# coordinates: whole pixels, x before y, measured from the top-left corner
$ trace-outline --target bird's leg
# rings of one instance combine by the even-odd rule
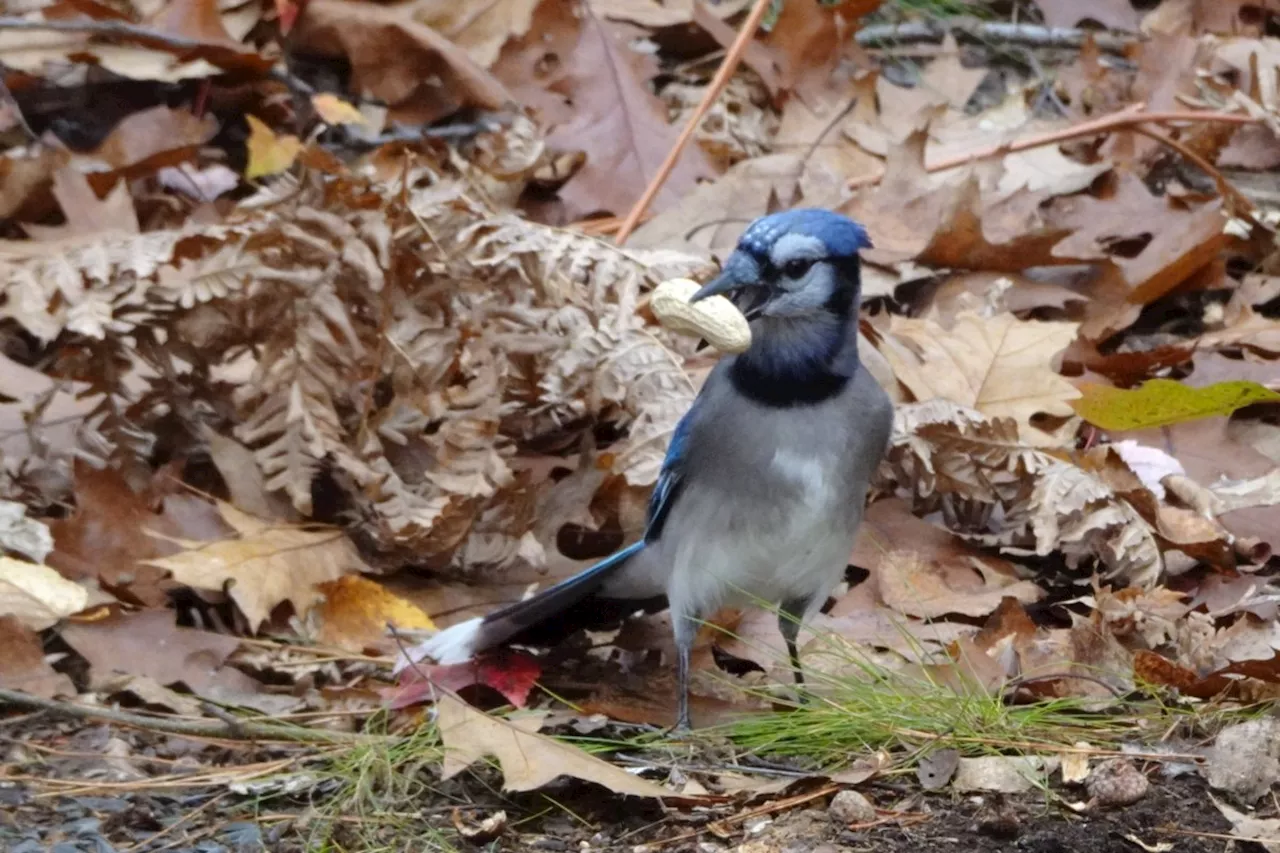
[[[782,601],[779,608],[779,630],[784,639],[797,690],[797,697],[802,704],[806,699],[802,689],[805,684],[802,667],[799,658],[797,643],[802,618],[809,608],[809,599]]]
[[[688,732],[691,728],[689,700],[690,661],[692,648],[696,635],[696,622],[690,616],[673,611],[673,629],[677,655],[677,676],[678,710],[674,731],[678,733]]]

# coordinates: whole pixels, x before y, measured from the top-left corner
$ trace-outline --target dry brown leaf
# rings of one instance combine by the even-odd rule
[[[131,175],[173,165],[188,159],[194,154],[197,148],[212,139],[218,130],[218,123],[212,115],[196,116],[185,110],[173,109],[162,105],[130,114],[113,127],[110,133],[90,156],[94,160],[104,162],[117,172],[124,170]],[[98,175],[90,175],[90,181],[98,181]]]
[[[731,167],[717,180],[699,185],[670,207],[641,225],[628,240],[628,245],[639,248],[677,248],[689,251],[722,252],[732,251],[738,238],[753,218],[767,213],[770,198],[788,196],[802,172],[803,164],[796,154],[780,153],[746,160]],[[725,211],[735,211],[732,218],[725,218]]]
[[[75,686],[69,677],[53,670],[45,657],[43,646],[39,635],[12,616],[0,615],[0,648],[4,648],[4,654],[0,656],[0,687],[10,690],[16,690],[45,698],[54,698],[58,696],[74,696],[77,692]]]
[[[88,591],[80,585],[67,580],[49,567],[0,555],[0,616],[10,616],[29,629],[39,631],[50,627],[62,619],[84,609],[89,599]]]
[[[807,89],[821,86],[834,68],[845,45],[844,41],[856,26],[859,18],[874,11],[882,0],[850,0],[837,4],[824,4],[816,0],[793,0],[783,5],[764,42],[776,56],[778,85],[784,90]]]
[[[1169,426],[1164,428],[1117,434],[1116,439],[1131,438],[1145,445],[1163,450],[1178,460],[1191,478],[1211,491],[1229,489],[1238,484],[1266,477],[1279,469],[1277,462],[1251,446],[1244,430],[1247,422],[1224,417],[1213,417]],[[1280,527],[1276,523],[1277,509],[1263,504],[1224,510],[1217,520],[1234,535],[1246,539],[1257,539],[1280,548]]]
[[[1280,282],[1267,276],[1247,276],[1244,281],[1233,293],[1224,310],[1219,328],[1201,336],[1197,342],[1198,347],[1232,349],[1241,348],[1249,352],[1273,359],[1280,356],[1280,320],[1265,315],[1260,311],[1261,305],[1280,296]]]
[[[593,15],[584,16],[577,44],[568,60],[564,76],[556,84],[557,92],[570,99],[574,107],[570,118],[554,128],[547,141],[550,146],[585,152],[587,162],[560,191],[560,197],[570,208],[573,219],[599,210],[623,215],[640,196],[675,142],[677,130],[668,123],[665,107],[642,82],[649,76],[643,69],[647,60],[618,39],[610,26]],[[674,204],[702,178],[713,174],[708,159],[695,145],[685,149],[651,207],[658,212]]]
[[[612,20],[626,21],[646,28],[655,29],[686,24],[695,21],[697,0],[589,0],[593,13]],[[744,3],[738,2],[717,4],[714,12],[720,18],[736,13]]]
[[[419,0],[413,4],[413,18],[435,30],[466,51],[478,65],[489,69],[496,62],[503,47],[509,39],[522,36],[530,30],[535,9],[543,2],[555,2],[555,0],[503,0],[482,4],[468,4],[445,0]]]
[[[932,266],[979,270],[1018,272],[1032,266],[1050,266],[1065,263],[1054,249],[1070,230],[1046,221],[1040,207],[1046,199],[1088,183],[1101,167],[1072,168],[1053,178],[1040,174],[1035,163],[1026,164],[1020,172],[1007,172],[998,164],[982,164],[966,172],[947,171],[935,177],[925,171],[926,147],[933,134],[934,121],[927,130],[921,127],[925,120],[938,115],[941,108],[925,106],[923,113],[911,115],[910,131],[900,143],[889,134],[880,139],[886,150],[885,174],[877,186],[863,189],[839,209],[866,224],[876,247],[863,253],[870,261],[888,265],[911,259]],[[971,141],[962,147],[975,147]]]
[[[116,232],[135,234],[140,231],[137,216],[127,182],[121,181],[114,185],[104,199],[98,197],[85,174],[69,166],[57,171],[53,177],[53,192],[68,223],[61,226],[41,226],[27,223],[23,226],[33,239],[44,241],[66,240]]]
[[[1129,303],[1145,305],[1163,296],[1217,256],[1229,239],[1224,230],[1227,221],[1217,200],[1189,209],[1166,197],[1153,195],[1139,177],[1129,172],[1119,172],[1113,194],[1100,198],[1083,195],[1057,199],[1050,208],[1050,223],[1074,232],[1054,248],[1054,254],[1064,258],[1109,258],[1122,270]]]
[[[1117,691],[1124,692],[1134,688],[1133,663],[1135,654],[1119,641],[1097,615],[1090,617],[1074,616],[1072,628],[1043,630],[1034,638],[1019,645],[1017,649],[1020,672],[1029,679],[1046,675],[1046,680],[1035,684],[1035,694],[1043,696],[1080,696],[1114,701]]]
[[[148,21],[149,26],[159,32],[210,44],[239,47],[239,43],[231,37],[222,20],[216,0],[168,0]]]
[[[876,77],[869,73],[851,80],[833,78],[831,85],[807,92],[805,97],[793,97],[786,100],[772,143],[774,150],[803,156],[796,187],[806,206],[837,208],[847,199],[845,182],[879,174],[883,169],[883,161],[856,144],[849,136],[849,129],[862,126],[868,120],[863,114],[873,103]],[[784,185],[774,191],[779,199],[790,199],[796,192]],[[854,99],[853,111],[841,121]],[[726,173],[717,183],[728,178]]]
[[[491,756],[497,758],[504,776],[503,790],[522,791],[537,790],[560,776],[570,776],[599,784],[618,794],[656,798],[674,796],[672,792],[571,746],[537,733],[542,718],[531,716],[507,720],[488,715],[472,707],[452,693],[440,690],[437,701],[437,724],[445,754],[441,776],[446,780],[460,773],[476,761]]]
[[[185,548],[172,556],[144,561],[147,565],[168,570],[175,581],[199,589],[226,592],[245,615],[254,631],[269,620],[275,607],[287,601],[297,615],[306,614],[322,597],[320,585],[349,573],[368,570],[348,538],[339,530],[308,530],[297,526],[277,525],[247,515],[220,501],[217,507],[223,519],[238,533],[238,537],[209,542],[192,541],[155,534]]]
[[[1033,279],[1014,273],[969,272],[947,275],[934,292],[924,317],[949,328],[957,314],[968,311],[985,316],[993,316],[1006,312],[1022,315],[1041,309],[1053,309],[1065,312],[1071,303],[1087,302],[1087,297],[1069,287],[1050,281]]]
[[[881,599],[891,609],[908,616],[931,619],[950,614],[960,614],[973,617],[990,615],[1008,596],[1026,604],[1040,600],[1045,593],[1032,582],[1019,579],[1013,565],[1005,560],[985,554],[947,531],[912,515],[905,503],[895,498],[872,503],[865,512],[852,558],[854,564],[870,570]]]
[[[61,635],[90,665],[90,686],[110,683],[117,673],[122,673],[147,678],[162,686],[184,685],[197,695],[217,701],[236,701],[241,697],[261,692],[261,684],[226,662],[241,644],[235,636],[177,626],[175,613],[168,609],[149,609],[133,614],[113,613],[104,619],[71,622],[62,628]]]
[[[99,582],[121,599],[160,607],[168,602],[166,590],[171,587],[161,571],[145,564],[146,560],[176,552],[177,547],[147,535],[145,529],[157,530],[175,538],[217,538],[227,532],[209,503],[188,494],[173,494],[165,481],[158,477],[143,493],[135,492],[118,472],[97,470],[83,463],[76,466],[74,490],[77,509],[68,517],[48,521],[55,545],[46,562],[67,578],[78,581]]]
[[[1081,396],[1074,386],[1052,369],[1053,358],[1074,340],[1078,323],[1022,321],[1007,313],[988,319],[967,311],[958,315],[949,330],[932,321],[894,316],[888,333],[876,343],[899,379],[920,403],[939,397],[972,408],[992,417],[1014,417],[1025,440],[1039,446],[1059,446],[1065,441],[1031,425],[1031,418],[1040,413],[1067,418],[1074,413],[1068,402]]]
[[[0,216],[11,218],[18,214],[40,188],[46,186],[55,172],[69,161],[71,153],[64,149],[41,146],[32,146],[25,149],[10,149],[0,156]]]
[[[351,89],[360,96],[381,99],[392,108],[391,118],[408,123],[428,123],[467,108],[498,111],[513,99],[503,86],[461,48],[430,27],[413,19],[413,4],[391,7],[370,3],[335,0],[311,0],[290,36],[296,49],[332,57],[345,57],[352,67]]]
[[[94,690],[112,698],[125,693],[135,701],[153,710],[157,710],[194,718],[204,716],[205,708],[199,700],[166,687],[146,676],[134,676],[117,674],[103,679]]]
[[[917,88],[935,98],[934,103],[945,104],[953,110],[963,111],[975,91],[988,72],[985,67],[966,68],[961,61],[961,53],[953,33],[947,32],[938,54],[921,73]]]

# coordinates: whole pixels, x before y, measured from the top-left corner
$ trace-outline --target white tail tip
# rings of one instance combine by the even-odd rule
[[[473,657],[477,650],[475,647],[483,618],[477,617],[458,624],[438,632],[418,645],[406,649],[398,658],[392,673],[397,674],[413,664],[429,657],[440,664],[452,664],[465,662]]]

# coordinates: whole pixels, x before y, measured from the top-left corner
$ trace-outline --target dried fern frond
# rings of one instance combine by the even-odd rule
[[[534,539],[536,488],[512,473],[511,456],[543,436],[608,420],[627,431],[610,449],[614,475],[639,488],[655,482],[670,433],[693,399],[694,389],[682,366],[689,342],[674,340],[639,310],[645,293],[663,277],[705,269],[706,259],[671,253],[632,253],[576,232],[539,225],[490,206],[505,194],[493,182],[527,179],[541,154],[536,139],[515,139],[510,147],[476,146],[476,162],[412,160],[390,181],[318,173],[276,180],[239,205],[230,223],[43,245],[12,243],[0,247],[0,271],[6,282],[0,317],[60,351],[59,375],[88,382],[104,399],[83,429],[98,455],[148,457],[159,433],[180,425],[178,440],[196,445],[205,425],[233,433],[251,448],[269,489],[282,492],[304,516],[317,512],[313,494],[321,481],[341,489],[340,508],[378,549],[443,565],[539,562],[550,543]]]

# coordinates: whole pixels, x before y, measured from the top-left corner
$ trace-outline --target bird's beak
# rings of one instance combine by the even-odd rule
[[[692,303],[714,295],[722,295],[731,296],[738,291],[755,283],[751,270],[744,268],[748,265],[740,259],[735,252],[728,260],[720,273],[691,296],[689,300]]]

